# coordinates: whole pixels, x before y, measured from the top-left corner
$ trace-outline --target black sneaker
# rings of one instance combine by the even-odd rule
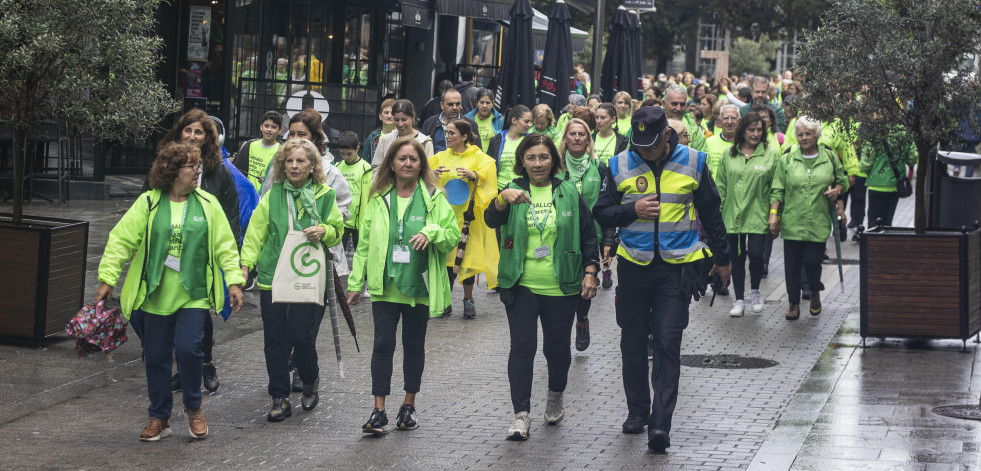
[[[409,404],[403,404],[400,408],[396,420],[396,425],[399,430],[413,430],[419,427],[416,419],[415,408]]]
[[[612,277],[612,273],[610,269],[603,270],[602,285],[603,289],[610,289],[613,284]]]
[[[439,317],[440,318],[448,318],[452,316],[452,306],[447,306]]]
[[[270,422],[281,422],[286,418],[292,416],[292,409],[290,399],[288,398],[274,398],[272,407],[271,408],[267,415],[267,420]]]
[[[860,233],[856,232],[852,235],[851,240],[855,242],[859,242],[861,240],[861,236]]]
[[[173,374],[172,381],[172,392],[180,392],[182,389],[182,385],[179,372]]]
[[[362,429],[363,433],[370,434],[380,434],[388,432],[390,429],[388,422],[386,411],[375,408],[371,414],[367,422],[363,425]]]
[[[852,229],[857,228],[861,223],[861,221],[857,221],[856,219],[852,219],[847,225],[847,228]]]
[[[220,385],[217,377],[216,368],[213,363],[203,365],[203,387],[210,393],[215,393],[219,389]]]
[[[576,322],[576,337],[575,346],[578,351],[585,351],[588,347],[590,343],[589,323],[588,318],[580,322]]]
[[[303,382],[299,375],[298,371],[294,370],[293,375],[291,386],[292,392],[303,392]]]
[[[764,264],[762,274],[762,278],[764,279],[768,278],[768,264]]]

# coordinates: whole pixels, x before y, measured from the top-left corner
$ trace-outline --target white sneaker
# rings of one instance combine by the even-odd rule
[[[545,422],[550,425],[556,425],[564,419],[563,394],[562,392],[554,392],[548,389],[546,407],[544,415]]]
[[[761,295],[759,289],[751,290],[751,295],[752,309],[754,313],[761,313],[764,309],[764,305],[761,299]]]
[[[515,417],[508,431],[506,439],[511,440],[525,440],[528,438],[530,426],[530,421],[529,414],[526,410],[515,414]]]
[[[362,293],[361,297],[370,299],[372,297],[371,296],[368,290],[367,283],[365,283],[363,287]]]
[[[735,300],[732,308],[729,312],[730,317],[739,317],[743,316],[744,312],[744,300]]]

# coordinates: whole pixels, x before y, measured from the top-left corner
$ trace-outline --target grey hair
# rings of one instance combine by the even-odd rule
[[[664,92],[665,97],[671,93],[679,93],[687,97],[687,89],[681,85],[675,84],[668,87]]]
[[[586,106],[586,99],[583,95],[576,93],[571,93],[569,97],[570,103],[574,106]]]
[[[728,105],[725,105],[720,108],[718,116],[722,117],[721,116],[725,110],[730,109],[734,109],[737,113],[738,116],[739,112],[739,107],[735,105],[731,104],[726,104]]]
[[[797,128],[803,127],[806,130],[810,130],[814,132],[816,139],[820,139],[822,132],[821,125],[820,121],[814,119],[809,116],[805,115],[801,115],[797,120],[794,126],[794,133],[796,137]]]

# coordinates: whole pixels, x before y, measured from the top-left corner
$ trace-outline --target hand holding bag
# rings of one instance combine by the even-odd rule
[[[316,303],[324,306],[324,295],[326,287],[326,268],[327,258],[322,242],[309,242],[303,232],[295,229],[294,211],[291,197],[287,196],[287,201],[290,225],[283,244],[274,274],[272,284],[272,301],[280,303]]]

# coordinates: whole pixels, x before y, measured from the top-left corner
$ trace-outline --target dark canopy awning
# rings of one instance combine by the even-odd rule
[[[505,20],[509,18],[509,10],[515,0],[436,0],[436,11],[440,14],[464,17],[477,18],[481,18],[493,20]]]

